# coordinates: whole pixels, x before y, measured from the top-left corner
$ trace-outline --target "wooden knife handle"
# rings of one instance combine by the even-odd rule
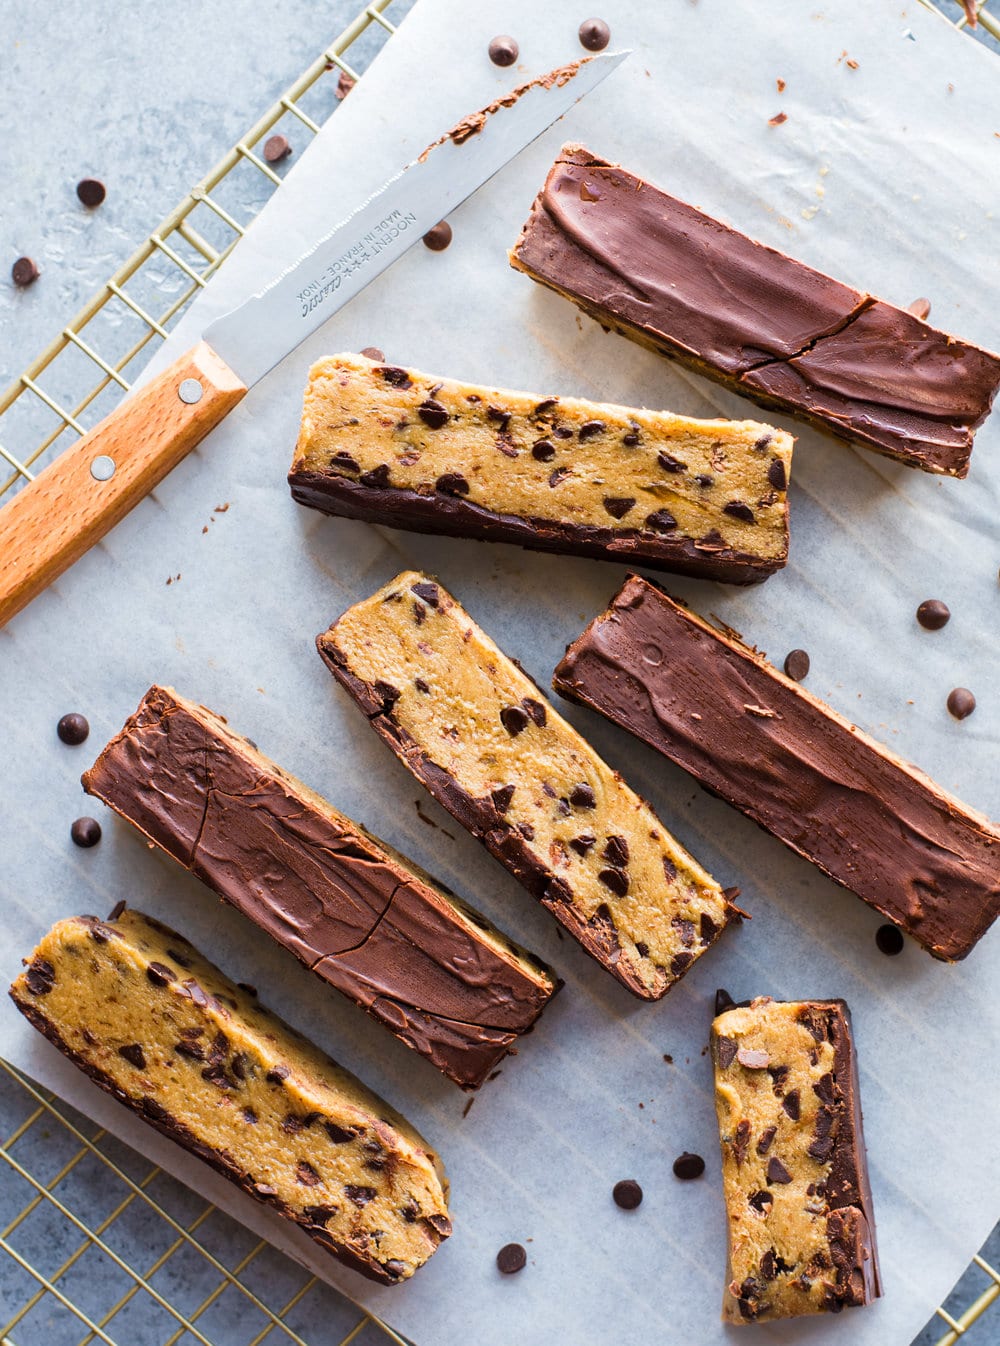
[[[204,341],[178,359],[171,367],[130,397],[75,444],[62,452],[32,481],[24,485],[0,511],[0,628],[126,515],[244,396],[248,389]],[[100,481],[90,469],[98,458],[108,458],[115,464],[112,476]]]

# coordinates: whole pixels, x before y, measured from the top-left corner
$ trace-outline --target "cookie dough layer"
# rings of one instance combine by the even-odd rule
[[[863,1139],[856,1064],[849,1013],[843,1000],[777,1003],[765,997],[716,1017],[711,1028],[716,1100],[721,1139],[723,1184],[729,1227],[729,1272],[722,1317],[734,1323],[790,1317],[870,1303],[881,1294],[872,1204]]]
[[[692,774],[704,787],[726,800],[903,929],[939,960],[953,961],[966,957],[1000,913],[1000,830],[767,663],[766,658],[674,602],[656,586],[633,575],[609,606],[570,647],[555,673],[554,686],[563,695],[600,712]]]
[[[517,543],[529,548],[593,556],[737,583],[760,581],[786,563],[788,550],[787,489],[793,441],[786,433],[759,423],[693,420],[662,412],[471,385],[372,362],[359,355],[337,355],[313,365],[307,385],[301,431],[289,477],[292,494],[301,503],[335,514],[417,531]]]
[[[976,430],[987,416],[1000,383],[1000,357],[930,327],[909,312],[851,288],[745,236],[578,145],[567,145],[554,165],[510,256],[511,264],[566,297],[604,325],[682,363],[767,407],[799,417],[849,443],[857,443],[925,471],[965,477]]]
[[[392,1285],[410,1277],[451,1232],[444,1170],[421,1136],[389,1106],[224,975],[175,932],[137,911],[125,910],[104,922],[87,915],[61,921],[44,937],[11,988],[11,998],[29,1021],[107,1092],[249,1193],[297,1224],[343,1263],[373,1280]]]
[[[332,673],[366,713],[373,728],[429,791],[577,938],[587,952],[638,997],[658,1000],[712,942],[736,913],[720,887],[673,838],[651,810],[548,703],[537,686],[485,634],[442,587],[426,575],[405,571],[370,598],[351,607],[316,643]]]
[[[512,943],[483,918],[260,753],[216,715],[167,688],[154,687],[83,779],[84,788],[104,801],[328,982],[348,996],[463,1087],[479,1087],[536,1019],[559,984],[541,961]]]

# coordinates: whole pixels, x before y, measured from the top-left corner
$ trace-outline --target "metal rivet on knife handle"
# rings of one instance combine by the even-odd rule
[[[203,394],[203,387],[200,381],[194,378],[189,378],[182,381],[178,390],[178,394],[181,400],[187,404],[193,405],[199,402]]]
[[[106,481],[112,478],[116,470],[116,464],[113,458],[107,455],[98,455],[92,462],[90,468],[91,474],[97,481]]]

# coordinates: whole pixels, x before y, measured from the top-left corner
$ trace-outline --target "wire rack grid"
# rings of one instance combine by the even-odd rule
[[[87,1346],[94,1341],[114,1346],[254,1346],[269,1340],[277,1346],[335,1346],[408,1346],[404,1339],[86,1119],[0,1059],[0,1315],[10,1314],[0,1331],[0,1346]],[[257,175],[256,210],[280,184],[281,176],[260,154],[261,141],[287,118],[311,137],[320,126],[302,103],[331,74],[338,82],[338,97],[360,76],[346,58],[351,46],[372,28],[386,39],[396,30],[384,13],[394,0],[372,0],[145,241],[0,397],[0,430],[13,426],[18,453],[0,444],[0,457],[12,471],[0,481],[0,497],[9,496],[65,445],[64,435],[82,435],[130,388],[128,373],[146,363],[150,342],[164,338],[185,307],[224,262],[250,222],[224,200],[225,186],[237,170],[249,168]],[[954,1346],[1000,1297],[1000,1270],[978,1255],[960,1285],[976,1277],[981,1290],[964,1309],[935,1311],[947,1329],[936,1346]],[[986,6],[999,0],[920,0],[961,29],[970,30],[974,14],[980,36],[1000,44],[1000,22]],[[98,331],[118,341],[115,353],[101,353]],[[166,291],[170,302],[155,317],[151,311]],[[149,1254],[145,1265],[135,1266],[137,1246]],[[116,309],[115,320],[101,328],[100,320]],[[77,360],[72,370],[61,368],[69,356]],[[164,285],[164,263],[174,283]]]

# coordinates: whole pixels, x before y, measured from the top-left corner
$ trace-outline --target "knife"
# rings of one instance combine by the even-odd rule
[[[281,360],[604,79],[630,53],[617,52],[588,57],[544,75],[462,120],[386,183],[358,209],[263,289],[206,328],[200,341],[169,368],[140,389],[18,491],[0,511],[0,628],[127,514]]]

